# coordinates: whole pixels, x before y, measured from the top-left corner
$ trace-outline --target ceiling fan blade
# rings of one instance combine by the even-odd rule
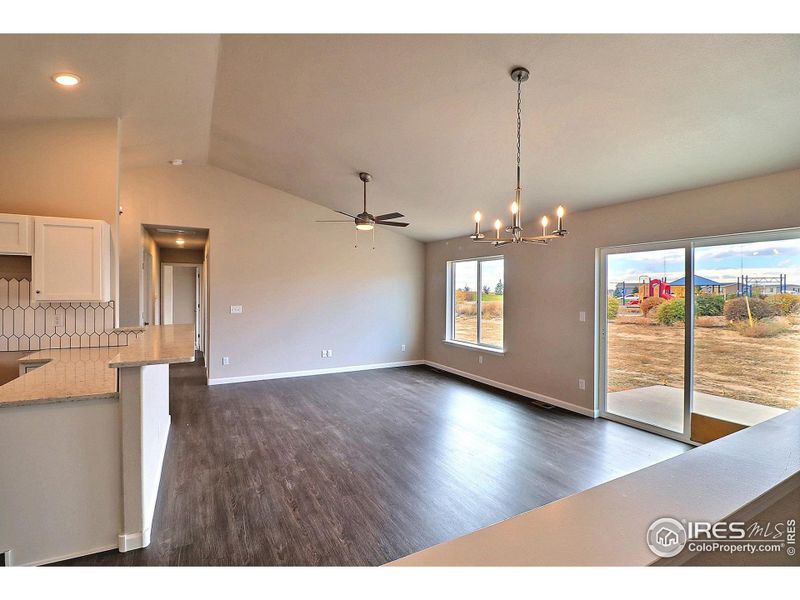
[[[347,216],[355,220],[356,216],[342,211],[337,210],[333,211],[346,216]]]
[[[409,223],[401,222],[385,221],[385,222],[380,221],[376,221],[376,225],[389,226],[402,227],[406,227],[410,224]]]
[[[318,220],[314,222],[321,223],[348,223],[353,224],[353,220]]]
[[[404,216],[403,214],[396,212],[392,212],[394,213],[390,213],[376,216],[375,219],[376,221],[400,218]]]

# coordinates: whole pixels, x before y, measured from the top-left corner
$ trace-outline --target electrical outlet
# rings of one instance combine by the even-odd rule
[[[579,321],[582,322],[586,322],[586,311],[580,311],[579,314]]]
[[[327,351],[327,355],[329,358],[333,357],[333,351],[332,349],[328,349]]]
[[[227,366],[230,364],[230,360],[228,356],[224,356],[222,359],[222,362],[223,366]]]
[[[586,388],[586,383],[585,379],[579,379],[578,382],[578,386],[580,390],[585,390]]]
[[[322,351],[321,349],[321,357],[323,358],[327,358],[327,350],[323,349]]]
[[[478,358],[478,360],[479,364],[483,364],[483,355],[479,355]]]
[[[233,314],[241,314],[243,313],[243,309],[242,305],[231,305],[230,308],[230,313]]]
[[[401,346],[401,352],[405,352],[406,350],[406,346],[407,345],[403,344]]]
[[[54,327],[59,328],[64,328],[64,314],[61,310],[56,310],[54,314]]]

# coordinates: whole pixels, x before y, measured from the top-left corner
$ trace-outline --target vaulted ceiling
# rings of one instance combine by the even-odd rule
[[[563,202],[573,211],[793,168],[800,164],[800,35],[370,35],[200,35],[112,36],[0,36],[0,119],[121,116],[123,167],[162,164],[172,158],[211,164],[336,209],[351,212],[360,206],[359,170],[373,173],[369,209],[374,213],[400,211],[413,223],[404,233],[426,241],[454,236],[470,230],[470,215],[479,207],[489,218],[506,218],[514,184],[515,86],[507,72],[517,63],[531,69],[531,78],[523,87],[523,199],[526,215],[532,218]],[[80,73],[85,80],[76,90],[57,89],[47,78],[61,69]]]

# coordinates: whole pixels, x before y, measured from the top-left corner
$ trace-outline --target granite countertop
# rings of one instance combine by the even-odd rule
[[[143,335],[138,338],[136,342],[127,346],[117,348],[117,353],[110,361],[108,366],[112,368],[133,367],[160,364],[191,363],[195,358],[195,330],[194,325],[164,325],[146,327]]]
[[[0,407],[17,406],[38,403],[49,403],[98,398],[113,398],[117,396],[116,373],[108,368],[108,361],[119,352],[119,347],[102,347],[97,348],[53,349],[35,352],[20,359],[19,363],[26,364],[46,362],[44,365],[0,386]]]
[[[20,359],[21,364],[46,363],[0,387],[0,408],[33,404],[63,402],[89,399],[117,397],[117,368],[133,367],[157,364],[185,363],[194,361],[194,325],[146,326],[144,334],[128,346],[44,350],[35,352]]]

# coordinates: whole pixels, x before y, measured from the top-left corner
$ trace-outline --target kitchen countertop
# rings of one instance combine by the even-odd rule
[[[79,400],[117,397],[117,368],[134,367],[156,364],[186,363],[194,361],[194,326],[190,325],[146,326],[144,334],[128,346],[91,348],[55,349],[38,351],[19,359],[19,364],[47,363],[1,386],[0,387],[0,408],[33,404],[63,402]]]
[[[136,342],[127,346],[117,348],[118,352],[111,360],[108,366],[112,368],[133,367],[160,364],[188,363],[195,361],[195,330],[194,325],[164,325],[145,327],[145,332]]]
[[[117,396],[116,373],[108,368],[108,361],[119,352],[119,347],[103,347],[97,348],[53,349],[35,352],[18,360],[22,364],[31,364],[46,361],[44,365],[0,386],[0,407],[17,406],[38,403],[49,403],[98,398],[111,398]]]

